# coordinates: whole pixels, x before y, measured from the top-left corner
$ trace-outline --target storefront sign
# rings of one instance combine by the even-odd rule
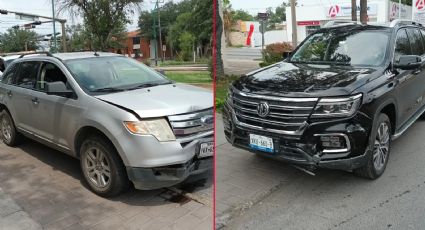
[[[400,13],[400,8],[399,3],[394,2],[390,2],[390,12],[389,17],[390,21],[394,20],[399,18],[399,15],[401,19],[405,19],[410,20],[407,7],[406,5],[401,4],[401,11]]]
[[[419,22],[420,23],[425,24],[425,0],[413,0],[414,5],[412,8],[413,21]]]
[[[351,4],[339,4],[335,5],[332,5],[325,8],[327,17],[329,18],[346,17],[351,17]],[[370,17],[371,16],[377,15],[378,11],[378,5],[376,4],[368,4],[367,9],[367,13]],[[360,5],[357,5],[357,13],[359,16],[360,12]]]
[[[299,26],[311,26],[320,25],[320,21],[298,21],[297,24]]]

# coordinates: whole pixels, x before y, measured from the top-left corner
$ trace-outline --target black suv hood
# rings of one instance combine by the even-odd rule
[[[239,90],[250,93],[291,97],[315,97],[334,96],[347,95],[351,93],[356,89],[374,78],[378,73],[377,69],[367,68],[357,68],[350,66],[337,66],[323,65],[301,64],[297,64],[282,62],[273,65],[245,75],[233,84]]]

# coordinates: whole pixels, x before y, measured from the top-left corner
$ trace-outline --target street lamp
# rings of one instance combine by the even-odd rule
[[[57,46],[56,31],[56,25],[55,27],[56,23],[55,18],[55,13],[54,0],[52,0],[52,11],[53,25],[53,29],[54,45],[55,51],[56,53],[58,49]]]

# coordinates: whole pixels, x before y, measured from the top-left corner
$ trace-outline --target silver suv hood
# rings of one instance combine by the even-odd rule
[[[209,90],[184,84],[170,84],[168,85],[164,85],[142,89],[95,96],[96,98],[131,110],[138,114],[141,118],[158,117],[187,113],[201,110],[213,107],[213,93]]]

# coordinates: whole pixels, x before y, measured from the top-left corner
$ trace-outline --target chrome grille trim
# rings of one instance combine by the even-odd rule
[[[183,114],[168,116],[168,119],[175,135],[177,140],[182,144],[194,141],[194,140],[203,138],[208,137],[213,135],[213,131],[214,125],[212,124],[205,124],[200,120],[205,117],[211,116],[211,119],[213,119],[213,108],[208,108],[210,109]]]
[[[236,124],[246,128],[288,135],[301,135],[303,131],[308,124],[307,122],[317,103],[320,98],[291,98],[259,95],[242,92],[232,87],[233,115]],[[262,102],[267,102],[270,110],[268,115],[265,117],[260,117],[257,112],[257,106]]]

